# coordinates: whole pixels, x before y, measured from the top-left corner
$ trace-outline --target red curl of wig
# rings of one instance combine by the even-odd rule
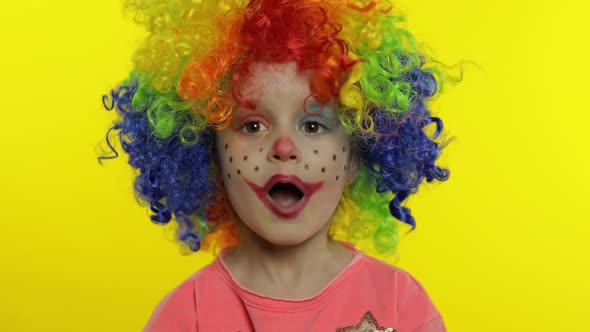
[[[239,80],[248,74],[250,64],[254,62],[280,63],[295,62],[299,71],[311,70],[310,90],[313,97],[320,102],[326,102],[333,97],[337,97],[341,86],[353,65],[360,61],[351,59],[348,55],[348,44],[337,36],[342,29],[338,19],[344,7],[336,8],[329,8],[320,1],[308,0],[251,0],[241,18],[230,24],[219,47],[204,59],[190,64],[185,70],[178,88],[179,95],[187,100],[207,99],[225,97],[225,91],[219,90],[217,82],[230,73],[229,89],[233,100],[225,103],[215,102],[215,107],[209,105],[205,112],[199,111],[215,129],[221,130],[229,124],[234,100],[243,107],[254,109],[254,104],[244,98],[236,87]]]

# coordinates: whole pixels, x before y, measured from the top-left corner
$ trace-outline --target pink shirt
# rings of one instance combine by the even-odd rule
[[[223,262],[224,251],[210,264],[198,271],[163,298],[155,309],[143,332],[196,331],[264,332],[341,331],[394,331],[399,332],[424,331],[441,332],[445,331],[441,315],[421,285],[409,273],[366,255],[349,244],[343,243],[356,254],[354,258],[344,270],[316,295],[302,300],[288,300],[267,297],[244,288],[234,279]]]

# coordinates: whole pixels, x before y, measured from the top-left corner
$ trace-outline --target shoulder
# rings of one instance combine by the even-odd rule
[[[395,286],[397,293],[397,308],[400,330],[440,331],[444,331],[444,325],[442,322],[442,317],[439,311],[429,296],[422,284],[413,276],[408,272],[400,268],[396,268]],[[434,329],[430,328],[423,330],[429,326],[436,326],[440,327]]]
[[[376,282],[378,287],[382,287],[393,292],[393,299],[397,314],[399,327],[399,331],[413,331],[435,326],[443,326],[440,328],[430,328],[423,331],[444,331],[444,326],[440,312],[432,301],[423,285],[411,274],[405,270],[399,267],[390,265],[375,258],[367,256],[365,262],[367,266],[367,270],[374,280],[380,280],[384,283]]]
[[[378,279],[383,282],[382,286],[388,285],[386,286],[393,288],[396,292],[400,290],[400,282],[403,289],[403,285],[407,284],[409,280],[414,278],[407,272],[399,267],[391,265],[369,255],[363,255],[363,270],[365,274],[370,275],[372,279]]]
[[[394,289],[399,303],[413,302],[428,303],[432,303],[429,298],[425,289],[419,281],[407,271],[399,267],[391,265],[370,256],[365,256],[365,263],[370,274],[379,276],[383,276]]]
[[[196,272],[162,298],[153,311],[143,331],[146,332],[172,331],[196,331],[196,321],[197,317],[196,308],[196,285],[201,279],[206,278],[210,273],[210,264]]]

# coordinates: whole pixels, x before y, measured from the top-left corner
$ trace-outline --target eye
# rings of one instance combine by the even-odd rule
[[[309,122],[305,122],[302,126],[302,128],[306,133],[315,134],[322,132],[326,129],[326,127],[320,123],[315,121],[307,121]]]
[[[249,133],[255,133],[269,129],[261,122],[259,121],[250,121],[243,124],[240,129],[241,131]]]

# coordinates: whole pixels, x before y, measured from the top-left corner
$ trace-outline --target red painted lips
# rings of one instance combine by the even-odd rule
[[[277,174],[270,178],[263,187],[261,187],[245,179],[246,182],[257,195],[264,205],[276,215],[283,218],[291,219],[297,217],[306,205],[310,198],[316,191],[322,187],[324,182],[320,181],[315,183],[308,183],[304,182],[296,176],[290,175],[285,175]],[[277,203],[273,199],[269,194],[272,187],[277,183],[290,184],[296,187],[304,195],[296,204],[289,206],[284,206]]]

